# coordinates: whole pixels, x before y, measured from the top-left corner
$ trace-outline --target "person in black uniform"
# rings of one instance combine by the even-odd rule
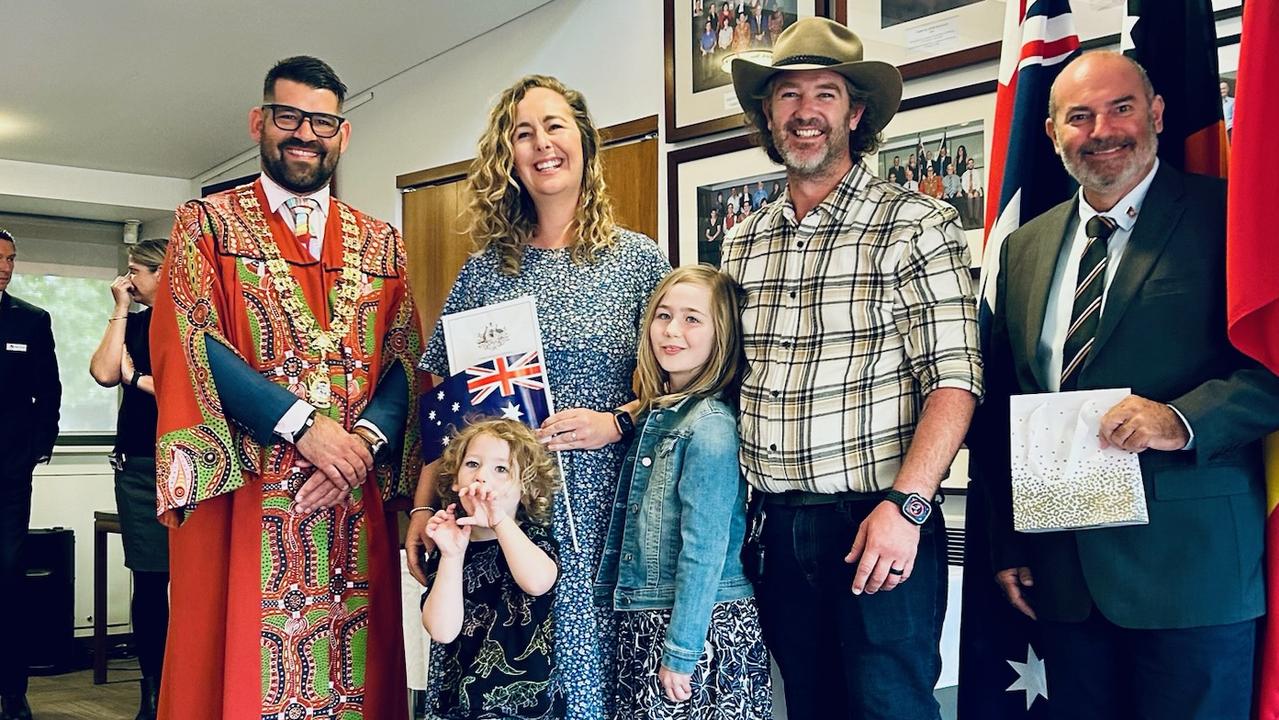
[[[149,352],[151,309],[158,285],[158,270],[163,263],[168,239],[148,239],[129,248],[128,273],[116,279],[111,287],[114,306],[103,337],[91,360],[90,375],[103,387],[123,386],[112,465],[115,470],[115,494],[120,518],[126,566],[133,572],[132,622],[142,678],[140,707],[135,720],[155,720],[169,614],[168,601],[169,565],[167,529],[157,520],[155,453],[157,413]],[[146,307],[140,312],[128,313],[132,300]]]
[[[57,437],[61,394],[50,314],[13,296],[6,291],[13,275],[17,251],[14,236],[0,228],[0,619],[8,628],[6,640],[0,654],[0,720],[30,720],[32,716],[25,696],[27,687],[27,663],[21,587],[22,573],[22,547],[27,533],[31,507],[33,468],[49,459]]]

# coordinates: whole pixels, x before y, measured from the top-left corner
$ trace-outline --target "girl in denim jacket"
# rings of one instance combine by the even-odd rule
[[[746,485],[739,472],[736,415],[723,398],[732,396],[742,364],[737,291],[731,280],[709,265],[676,268],[656,289],[647,308],[638,351],[639,426],[624,462],[595,590],[597,600],[619,611],[617,716],[628,718],[771,718],[770,662],[763,641],[751,585],[744,575],[739,555],[744,538]]]

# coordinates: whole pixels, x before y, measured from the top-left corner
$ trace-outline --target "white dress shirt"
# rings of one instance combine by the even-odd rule
[[[319,208],[311,213],[308,223],[312,236],[307,248],[313,259],[320,259],[322,250],[324,233],[330,202],[330,186],[326,183],[321,189],[307,195],[298,195],[280,186],[267,173],[262,173],[260,177],[270,210],[281,218],[289,229],[294,227],[294,219],[293,212],[283,204],[291,198],[310,198],[318,203]]]
[[[1040,369],[1050,391],[1059,392],[1065,340],[1070,325],[1079,268],[1088,239],[1085,230],[1087,222],[1095,215],[1104,214],[1116,222],[1118,227],[1107,242],[1107,259],[1100,312],[1104,315],[1109,288],[1119,266],[1146,196],[1160,163],[1157,158],[1152,169],[1134,188],[1108,211],[1099,211],[1090,206],[1081,187],[1078,193],[1078,212],[1067,229],[1068,241],[1063,244],[1050,288],[1038,350]],[[1180,411],[1169,405],[1180,418],[1190,434],[1191,440],[1186,446],[1187,450],[1193,445],[1193,431]]]

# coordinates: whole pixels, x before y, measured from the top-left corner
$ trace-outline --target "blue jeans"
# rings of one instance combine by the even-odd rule
[[[756,591],[766,643],[778,663],[784,682],[788,717],[860,720],[937,720],[940,710],[932,692],[942,670],[939,645],[947,598],[946,532],[938,507],[923,529],[915,565],[910,579],[891,591],[854,596],[850,590],[856,566],[844,562],[860,524],[882,499],[872,496],[829,504],[794,507],[765,503],[766,518],[760,539],[765,549],[764,577]]]

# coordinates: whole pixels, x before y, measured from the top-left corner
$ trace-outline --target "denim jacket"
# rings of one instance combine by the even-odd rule
[[[671,609],[671,618],[663,647],[662,664],[675,672],[691,673],[703,651],[713,605],[752,596],[752,587],[744,575],[739,554],[744,540],[746,484],[740,473],[736,416],[719,398],[688,398],[669,408],[653,408],[642,420],[624,461],[594,592],[597,603],[621,611]]]

